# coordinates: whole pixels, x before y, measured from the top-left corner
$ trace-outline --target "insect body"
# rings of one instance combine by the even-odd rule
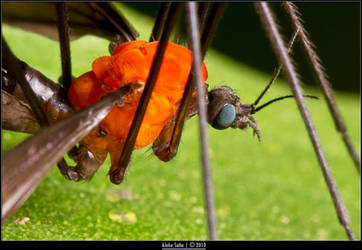
[[[69,97],[75,110],[80,110],[99,100],[105,94],[114,90],[127,83],[137,83],[141,85],[145,83],[154,51],[150,43],[136,41],[122,45],[116,50],[111,57],[101,57],[94,62],[92,71],[85,74],[77,79],[73,84],[69,92]],[[73,157],[77,159],[77,166],[71,169],[83,179],[92,176],[104,160],[106,154],[110,152],[112,159],[112,164],[117,163],[118,155],[122,150],[124,140],[127,135],[140,95],[140,91],[128,96],[125,106],[115,107],[102,123],[82,140],[79,150]],[[164,131],[170,128],[178,106],[181,95],[178,91],[182,92],[186,81],[178,82],[174,79],[189,75],[182,70],[172,70],[170,74],[173,79],[158,82],[154,91],[136,143],[136,148],[141,148],[149,144],[154,140],[153,149],[155,154],[167,135]],[[248,105],[242,104],[239,99],[231,89],[223,86],[210,91],[208,95],[208,120],[214,128],[223,129],[229,127],[245,129],[250,126],[254,129],[254,133],[260,137],[255,121],[251,115],[264,107],[255,108],[256,104]],[[190,53],[187,49],[178,47],[175,53],[166,51],[164,62],[164,67],[175,65],[185,69],[190,68],[190,63],[183,61],[182,56]],[[194,105],[190,105],[186,119],[198,112]],[[170,65],[167,56],[173,55],[176,57]],[[144,60],[136,59],[140,55],[151,59]],[[170,72],[163,72],[161,67],[160,78]],[[207,79],[206,67],[202,75]],[[177,91],[167,91],[174,86]],[[210,15],[210,20],[214,19],[215,15]],[[12,74],[17,74],[17,70],[13,70]],[[25,182],[21,182],[21,187],[25,186]],[[169,47],[175,47],[171,43]]]
[[[139,149],[153,143],[153,150],[160,160],[169,161],[172,157],[164,150],[168,145],[178,108],[180,104],[192,65],[192,54],[190,50],[179,45],[169,42],[164,57],[158,77],[142,124],[135,143],[135,149]],[[68,97],[75,111],[82,109],[100,100],[103,95],[115,91],[125,84],[136,83],[143,87],[146,82],[157,48],[158,42],[133,41],[119,45],[110,56],[99,57],[92,63],[92,71],[86,73],[74,80],[68,91]],[[97,128],[92,130],[80,143],[80,147],[75,157],[78,163],[76,167],[68,169],[68,176],[74,180],[85,179],[91,177],[105,160],[109,151],[112,164],[111,169],[116,169],[131,125],[133,121],[142,90],[129,94],[122,106],[115,106]],[[254,113],[254,105],[241,104],[238,96],[228,86],[221,86],[213,89],[205,98],[208,105],[208,121],[215,129],[225,129],[229,127],[244,129],[251,126],[260,141],[260,134],[256,124],[256,120],[250,115]],[[186,114],[186,120],[198,113],[196,102],[196,91],[194,91],[193,98]],[[203,83],[207,78],[207,69],[203,62],[201,69]],[[207,84],[203,85],[207,89]]]
[[[112,55],[98,58],[93,62],[92,70],[74,80],[68,91],[68,98],[72,106],[71,108],[61,95],[60,87],[43,76],[37,71],[26,65],[25,66],[31,73],[29,84],[35,92],[41,106],[47,113],[52,123],[71,115],[73,107],[75,112],[83,109],[98,101],[109,92],[113,92],[122,86],[129,83],[144,86],[159,42],[134,41],[122,44],[115,49]],[[168,43],[162,66],[135,144],[135,149],[140,149],[154,142],[152,148],[155,155],[162,161],[168,161],[175,156],[168,153],[169,140],[172,135],[172,131],[191,67],[192,54],[190,50],[174,43]],[[109,152],[111,156],[112,165],[111,169],[116,167],[137,108],[142,91],[142,87],[126,97],[123,106],[114,106],[105,119],[80,142],[78,148],[74,148],[67,154],[77,162],[76,167],[68,167],[60,171],[66,179],[77,181],[91,177],[101,166]],[[260,137],[255,121],[251,116],[254,112],[254,105],[241,104],[238,96],[228,86],[221,86],[213,89],[204,97],[208,106],[208,122],[216,129],[236,128],[245,129],[250,126],[254,129],[254,133]],[[19,131],[34,133],[34,123],[36,119],[29,113],[31,120],[20,123],[13,123],[21,118],[12,112],[5,112],[4,115],[11,118],[9,129]],[[196,98],[195,90],[185,115],[185,121],[198,113]],[[44,93],[38,89],[46,89],[56,100],[54,104],[44,101]],[[20,88],[17,82],[4,73],[4,82],[10,84],[15,90]],[[206,64],[202,64],[201,71],[204,83],[207,78]],[[10,91],[14,96],[15,100],[22,97],[21,91]],[[36,80],[42,78],[42,82]],[[204,84],[205,89],[209,86]]]
[[[75,79],[68,90],[68,98],[74,110],[79,111],[97,102],[106,94],[114,91],[127,84],[134,84],[140,86],[137,90],[128,95],[122,105],[113,107],[105,119],[80,142],[78,148],[74,148],[68,153],[78,164],[74,167],[68,167],[61,171],[65,178],[75,181],[89,178],[97,171],[104,161],[109,152],[112,164],[111,169],[117,169],[119,165],[119,160],[142,93],[142,88],[145,84],[158,46],[158,42],[133,41],[119,45],[114,51],[112,56],[105,56],[97,58],[92,65],[92,70]],[[152,149],[155,155],[162,161],[168,161],[174,157],[168,149],[178,111],[191,68],[192,54],[190,50],[174,43],[168,43],[159,74],[139,132],[135,144],[135,149],[139,149],[153,143]],[[239,97],[228,86],[219,86],[210,91],[204,97],[208,106],[208,123],[216,129],[225,129],[229,127],[245,129],[251,126],[256,136],[261,140],[260,133],[257,127],[256,121],[252,116],[255,112],[277,100],[293,96],[287,96],[275,99],[257,108],[255,107],[266,91],[261,94],[255,103],[250,105],[241,103]],[[198,113],[196,98],[195,90],[185,116],[185,121]],[[66,103],[61,103],[61,99],[57,98],[57,105],[52,106],[50,114],[66,113],[63,107],[68,107]],[[207,71],[204,62],[201,69],[205,89],[209,86],[204,82],[207,78]],[[40,102],[45,110],[50,110],[47,103]],[[65,115],[52,117],[51,121],[61,119]],[[44,85],[44,89],[55,84],[47,81],[48,86]],[[32,86],[36,83],[28,82],[37,93],[37,89]],[[122,179],[127,168],[122,168]],[[42,99],[43,95],[39,93],[38,98]],[[21,132],[21,128],[12,128]],[[27,123],[24,127],[32,127]],[[33,70],[33,74],[40,74]],[[12,121],[18,118],[12,117]],[[270,87],[271,81],[266,89]],[[66,115],[72,113],[67,111]]]
[[[148,76],[157,47],[158,42],[135,41],[122,44],[115,49],[112,56],[106,56],[98,58],[93,62],[92,71],[86,73],[74,80],[68,91],[69,100],[76,111],[84,108],[100,100],[102,96],[110,92],[114,92],[122,86],[129,83],[137,83],[144,86]],[[192,54],[190,50],[174,43],[168,43],[161,68],[141,127],[134,148],[139,149],[148,145],[154,141],[161,131],[175,116],[191,69],[192,59]],[[137,108],[142,90],[127,96],[124,105],[114,107],[98,127],[83,139],[80,143],[81,147],[85,147],[99,162],[103,162],[108,152],[111,154],[112,167],[116,166]],[[78,172],[82,178],[89,178],[99,167],[90,167],[86,164],[79,165],[74,170]],[[204,63],[201,69],[203,81],[207,80],[207,71]]]

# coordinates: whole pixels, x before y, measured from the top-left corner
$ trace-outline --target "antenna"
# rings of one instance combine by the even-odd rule
[[[255,108],[258,104],[262,98],[264,96],[271,86],[275,81],[279,75],[282,69],[282,65],[280,63],[279,66],[275,69],[273,73],[272,78],[268,84],[256,100],[252,105],[251,104],[252,108],[251,114],[253,114],[259,111],[269,105],[275,102],[285,99],[294,97],[294,95],[288,95],[280,97],[273,99],[262,105],[256,108]],[[291,39],[288,44],[288,54],[291,51],[299,32],[299,27],[294,33],[292,38]],[[315,99],[319,99],[318,97],[310,95],[303,95],[303,97],[311,98]]]
[[[282,65],[280,63],[278,67],[278,68],[275,69],[273,73],[272,78],[269,83],[263,91],[252,105],[253,107],[257,106],[257,105],[268,90],[277,78],[279,75],[282,69]],[[289,54],[293,46],[299,32],[299,28],[298,28],[293,35],[293,36],[289,42],[288,47],[288,52]],[[285,97],[282,99],[286,98],[288,97]]]
[[[251,113],[252,114],[253,114],[259,111],[265,107],[275,102],[285,99],[289,98],[293,98],[295,96],[293,95],[287,95],[285,96],[279,97],[271,100],[264,104],[258,107],[253,109]],[[310,95],[303,95],[303,97],[315,99],[319,99],[318,97]]]

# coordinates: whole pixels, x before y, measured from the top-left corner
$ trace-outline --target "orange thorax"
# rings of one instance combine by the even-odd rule
[[[117,47],[112,56],[105,56],[97,58],[92,65],[92,71],[86,73],[74,80],[68,92],[69,99],[73,107],[76,111],[84,108],[100,100],[103,95],[115,91],[123,85],[129,83],[138,83],[145,84],[157,49],[158,42],[132,41],[121,45]],[[173,43],[168,43],[156,84],[147,108],[144,119],[137,137],[135,148],[141,148],[146,146],[153,142],[167,123],[172,120],[175,115],[186,84],[191,67],[192,61],[192,52],[188,49]],[[141,93],[132,94],[125,99],[125,104],[121,107],[115,106],[99,125],[111,136],[112,140],[120,141],[124,143],[135,114]],[[202,66],[202,73],[203,81],[207,80],[207,71],[204,63]]]

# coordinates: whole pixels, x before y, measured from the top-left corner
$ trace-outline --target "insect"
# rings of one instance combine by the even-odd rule
[[[86,107],[98,101],[108,92],[113,92],[128,83],[133,83],[145,84],[156,50],[158,42],[147,43],[143,41],[135,41],[122,44],[115,49],[112,56],[106,56],[98,58],[93,62],[92,71],[86,73],[74,80],[68,91],[68,96],[73,107],[76,111]],[[170,157],[163,157],[162,152],[165,143],[163,139],[167,136],[168,131],[174,122],[191,67],[191,51],[174,43],[168,43],[162,67],[143,122],[136,140],[135,149],[140,149],[155,141],[152,148],[157,156],[162,160],[167,161]],[[107,155],[110,151],[112,164],[110,174],[113,182],[112,169],[117,169],[119,157],[128,134],[130,126],[136,111],[137,104],[141,91],[133,94],[122,106],[113,108],[104,120],[89,134],[82,140],[80,150],[86,150],[98,160],[98,167],[103,163]],[[235,128],[245,129],[249,126],[254,129],[254,133],[260,139],[260,133],[257,127],[256,120],[251,116],[256,106],[241,104],[238,96],[229,87],[218,87],[209,92],[210,103],[209,108],[209,121],[215,129],[225,129],[231,126]],[[80,157],[76,168],[69,168],[68,176],[72,176],[73,180],[86,179],[92,176],[97,169],[93,164],[84,164],[84,159]],[[194,105],[189,108],[186,115],[187,120],[197,113],[196,100],[196,92],[192,102]],[[207,78],[206,67],[204,63],[201,68],[204,83]],[[126,169],[121,169],[123,178]]]
[[[230,107],[229,105],[228,107]],[[217,126],[216,124],[215,126]]]

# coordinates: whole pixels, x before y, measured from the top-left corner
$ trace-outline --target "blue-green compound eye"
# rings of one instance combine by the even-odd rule
[[[234,121],[236,117],[236,109],[234,105],[232,104],[226,104],[221,110],[214,120],[212,124],[212,126],[216,129],[222,130],[228,128]]]

